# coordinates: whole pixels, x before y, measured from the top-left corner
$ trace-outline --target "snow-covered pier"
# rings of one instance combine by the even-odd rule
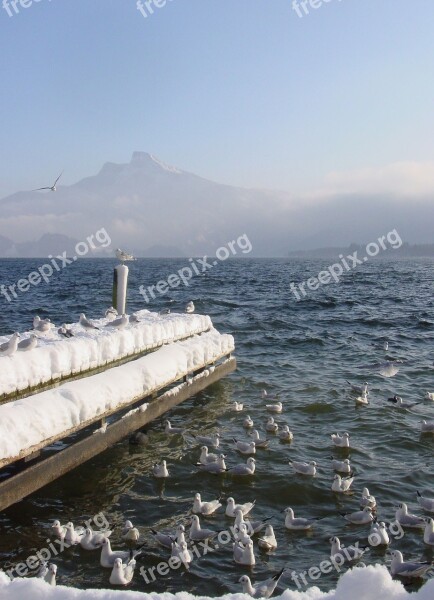
[[[0,394],[3,400],[0,408],[0,506],[2,510],[98,454],[235,369],[236,361],[230,356],[234,350],[234,338],[214,330],[210,317],[191,314],[174,314],[162,315],[143,311],[137,314],[138,320],[119,330],[106,327],[107,319],[95,321],[100,330],[86,331],[77,324],[70,327],[74,337],[63,339],[54,330],[39,338],[37,347],[28,352],[19,352],[0,358]],[[62,450],[56,451],[53,445],[61,441]]]

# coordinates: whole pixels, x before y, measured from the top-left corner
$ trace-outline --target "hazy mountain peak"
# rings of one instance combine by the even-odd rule
[[[175,167],[165,163],[153,155],[146,152],[134,151],[130,163],[133,166],[157,166],[166,171],[179,174],[182,172]]]

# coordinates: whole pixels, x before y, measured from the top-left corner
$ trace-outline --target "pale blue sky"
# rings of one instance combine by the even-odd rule
[[[148,151],[170,163],[217,181],[247,186],[277,188],[300,192],[319,185],[328,172],[381,166],[398,161],[434,160],[434,35],[434,2],[427,0],[331,0],[301,19],[291,8],[291,0],[173,0],[145,19],[136,8],[136,0],[41,0],[11,17],[0,7],[1,95],[0,197],[18,190],[47,185],[63,168],[65,185],[96,172],[105,161],[128,162],[134,149]]]

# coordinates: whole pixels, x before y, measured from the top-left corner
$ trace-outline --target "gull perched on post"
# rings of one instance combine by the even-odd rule
[[[121,262],[132,261],[137,260],[134,256],[119,248],[115,251],[117,259],[121,261]]]

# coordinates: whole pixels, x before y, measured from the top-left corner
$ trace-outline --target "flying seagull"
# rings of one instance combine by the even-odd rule
[[[56,185],[63,173],[63,170],[62,172],[55,181],[53,185],[52,186],[44,187],[39,188],[32,191],[34,191],[49,190],[53,192],[54,192],[57,190]]]

